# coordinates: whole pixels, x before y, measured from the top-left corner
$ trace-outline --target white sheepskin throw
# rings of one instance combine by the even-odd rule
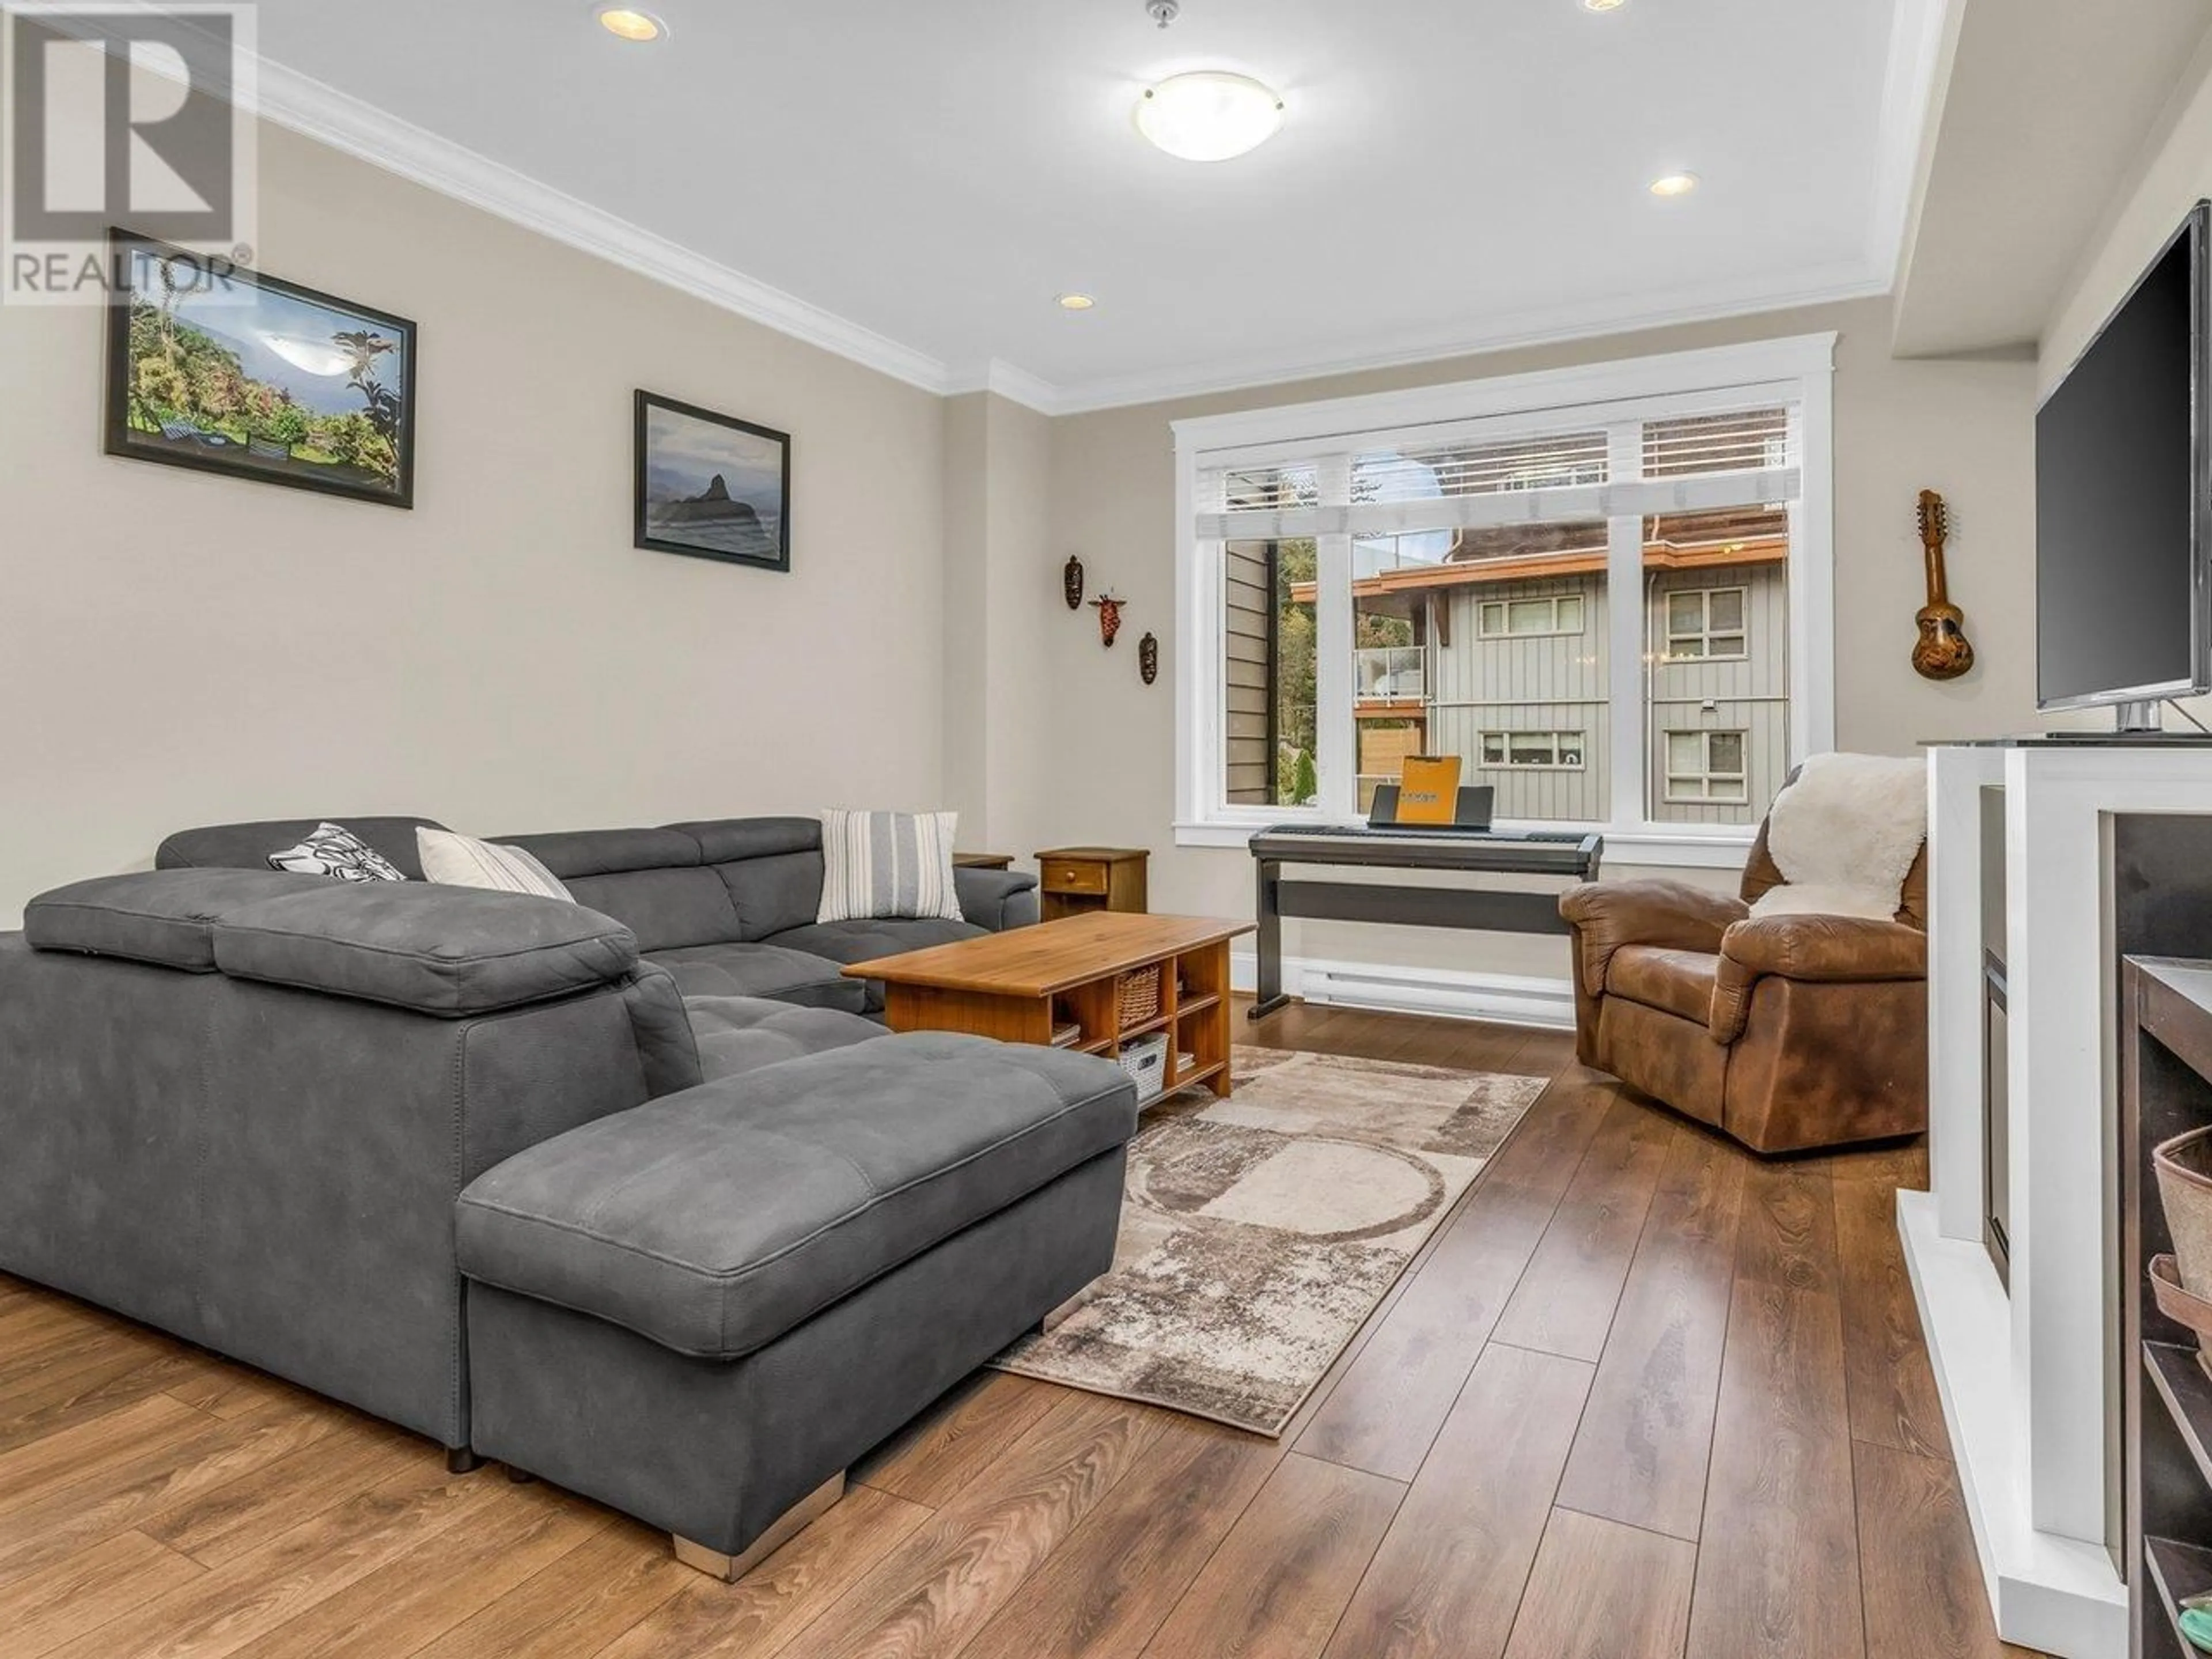
[[[1778,794],[1769,813],[1768,849],[1787,884],[1771,890],[1751,906],[1753,915],[1817,914],[1887,919],[1898,910],[1904,881],[1925,838],[1927,783],[1925,761],[1832,752],[1808,758],[1796,781]]]

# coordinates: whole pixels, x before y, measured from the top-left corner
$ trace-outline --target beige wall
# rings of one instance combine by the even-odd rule
[[[262,135],[262,265],[272,273],[416,319],[422,347],[416,506],[410,513],[100,454],[101,316],[90,310],[0,310],[0,926],[12,926],[23,898],[58,882],[144,864],[162,832],[187,823],[313,811],[416,811],[491,833],[859,804],[933,805],[942,787],[942,400],[270,127]],[[788,576],[631,548],[631,391],[640,386],[794,433],[793,569]]]
[[[2207,37],[2130,174],[2110,191],[2112,208],[2097,234],[2091,238],[2042,333],[2041,382],[2047,387],[2067,369],[2196,203],[2212,193],[2212,36]]]
[[[1052,611],[1066,616],[1057,563],[1051,559],[1050,420],[998,394],[975,393],[946,399],[945,491],[946,506],[944,653],[946,763],[945,799],[962,813],[960,841],[967,848],[1029,854],[1028,830],[1039,814],[1035,792],[1051,766],[1050,706],[1036,690],[1050,678],[1052,653],[1062,641],[1051,625]]]
[[[1896,362],[1888,356],[1888,302],[1875,300],[1064,418],[1053,423],[1053,552],[1073,550],[1130,593],[1129,629],[1161,634],[1164,666],[1159,684],[1145,689],[1121,652],[1103,652],[1071,622],[1071,648],[1054,655],[1048,686],[1056,722],[1070,730],[1113,733],[1110,762],[1075,749],[1054,754],[1031,830],[1038,843],[1073,837],[1149,847],[1156,908],[1249,915],[1250,859],[1240,850],[1178,848],[1173,844],[1174,675],[1187,670],[1171,651],[1175,599],[1172,419],[1820,331],[1836,331],[1837,738],[1842,747],[1905,753],[1920,738],[1996,733],[2033,721],[2031,404],[2034,368],[2026,362]],[[1287,925],[1285,950],[1310,957],[1559,976],[1565,972],[1565,946],[1557,940],[1315,923]],[[1943,490],[1956,514],[1950,585],[1980,655],[1969,676],[1945,685],[1919,679],[1908,663],[1924,589],[1913,507],[1920,487]]]

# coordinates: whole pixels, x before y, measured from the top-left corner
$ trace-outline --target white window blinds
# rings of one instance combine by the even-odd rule
[[[1324,451],[1262,466],[1200,465],[1195,532],[1201,539],[1271,540],[1334,535],[1369,538],[1486,528],[1516,524],[1677,514],[1783,502],[1795,499],[1803,488],[1794,423],[1786,407],[1768,407],[1593,425],[1589,429],[1499,441],[1425,434],[1363,434],[1356,448]],[[1343,480],[1334,491],[1322,489],[1322,479]]]

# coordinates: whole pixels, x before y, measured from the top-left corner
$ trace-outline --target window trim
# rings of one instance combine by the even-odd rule
[[[1657,665],[1663,667],[1708,663],[1749,661],[1750,588],[1747,584],[1735,584],[1724,586],[1678,586],[1662,589],[1662,647]],[[1729,592],[1741,595],[1740,622],[1735,628],[1722,631],[1743,640],[1743,650],[1721,654],[1708,650],[1694,656],[1677,655],[1673,649],[1678,639],[1696,638],[1709,646],[1715,635],[1711,616],[1711,600],[1715,595]],[[1701,598],[1701,630],[1694,635],[1676,635],[1672,627],[1671,605],[1674,599],[1692,594]]]
[[[1775,400],[1794,406],[1798,422],[1802,490],[1790,507],[1789,641],[1791,752],[1806,756],[1834,746],[1833,331],[1595,364],[1176,421],[1176,641],[1186,672],[1176,674],[1176,844],[1237,848],[1270,823],[1347,820],[1357,801],[1350,720],[1324,720],[1318,735],[1325,800],[1320,807],[1232,806],[1220,800],[1225,693],[1218,643],[1223,613],[1223,575],[1196,536],[1197,477],[1201,465],[1310,458],[1315,442],[1418,427],[1509,421],[1519,430],[1571,429],[1594,418],[1620,419],[1588,406],[1652,401],[1671,415]],[[1614,743],[1613,788],[1616,822],[1583,826],[1603,833],[1617,863],[1740,867],[1754,834],[1753,827],[1680,825],[1644,817],[1642,744]],[[1349,634],[1349,538],[1322,537],[1316,619],[1322,640]],[[1317,700],[1324,710],[1352,707],[1350,655],[1326,649],[1316,664]],[[1632,665],[1645,648],[1637,607],[1615,607],[1614,659]],[[1615,674],[1615,697],[1641,701],[1640,675]]]
[[[1686,805],[1739,805],[1749,802],[1749,730],[1740,727],[1662,727],[1661,732],[1662,799],[1666,804]],[[1674,787],[1678,779],[1692,775],[1677,772],[1671,765],[1671,741],[1677,737],[1700,738],[1700,768],[1696,778],[1704,787],[1704,793],[1695,795],[1677,794]],[[1711,739],[1718,736],[1734,736],[1739,740],[1745,769],[1735,773],[1717,773],[1712,768]],[[1741,785],[1742,793],[1730,797],[1712,795],[1710,787],[1717,779]]]

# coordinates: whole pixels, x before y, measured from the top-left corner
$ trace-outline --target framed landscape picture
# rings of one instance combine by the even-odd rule
[[[110,232],[114,265],[125,286],[110,307],[105,447],[109,454],[218,472],[404,507],[412,507],[417,331],[407,319],[239,268],[221,267],[160,241],[118,229]]]
[[[791,441],[788,434],[641,391],[635,392],[635,546],[787,571],[790,559],[789,516]]]

